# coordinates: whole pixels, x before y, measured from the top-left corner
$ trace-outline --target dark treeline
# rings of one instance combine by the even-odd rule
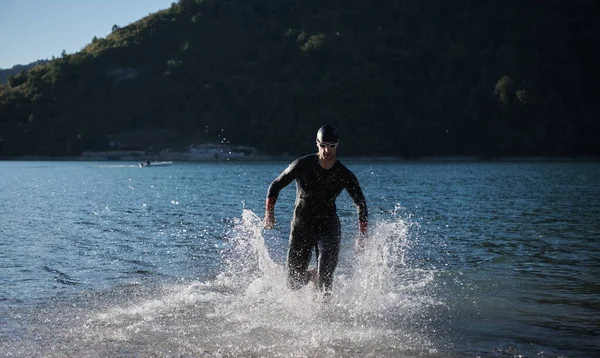
[[[9,69],[0,69],[0,84],[6,84],[10,75],[14,76],[19,74],[20,72],[27,71],[36,66],[44,64],[48,62],[48,60],[38,60],[31,63],[24,65],[16,65]]]
[[[148,128],[167,128],[180,132],[182,142],[217,141],[253,146],[272,154],[300,154],[314,149],[314,131],[324,123],[333,123],[341,129],[344,155],[396,155],[405,157],[473,155],[486,158],[498,156],[600,156],[600,117],[598,64],[600,60],[600,12],[597,0],[493,1],[445,0],[183,0],[126,27],[115,26],[107,38],[94,38],[84,50],[9,77],[7,85],[0,85],[0,156],[35,155],[77,155],[80,151],[106,149],[109,134]]]

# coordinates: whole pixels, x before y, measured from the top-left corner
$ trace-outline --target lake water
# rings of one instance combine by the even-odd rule
[[[370,239],[364,253],[357,255],[352,248],[357,229],[357,213],[346,192],[337,200],[343,233],[343,245],[331,300],[325,303],[311,286],[293,293],[286,288],[283,268],[295,191],[294,184],[283,190],[276,206],[277,229],[265,231],[260,226],[267,186],[288,163],[175,163],[169,167],[139,168],[136,163],[110,162],[0,162],[0,355],[10,357],[547,357],[600,357],[600,164],[594,163],[396,163],[343,161],[358,176],[370,208]]]

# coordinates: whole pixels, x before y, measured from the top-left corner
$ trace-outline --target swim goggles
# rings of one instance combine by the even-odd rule
[[[316,141],[319,147],[324,148],[330,147],[328,148],[332,149],[337,147],[339,143],[338,142],[330,143],[325,143],[318,141]]]

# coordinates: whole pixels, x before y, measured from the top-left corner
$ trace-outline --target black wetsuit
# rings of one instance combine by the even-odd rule
[[[316,251],[318,272],[317,287],[330,291],[332,284],[334,271],[337,265],[341,235],[340,222],[337,215],[335,201],[343,189],[347,190],[358,209],[359,220],[366,221],[368,213],[365,199],[356,176],[338,160],[329,170],[321,167],[317,154],[310,154],[296,160],[273,181],[269,187],[267,197],[276,199],[281,189],[296,180],[297,192],[289,242],[289,246],[287,258],[288,282],[291,288],[296,289],[307,283],[308,278],[306,273],[310,260],[313,247]]]

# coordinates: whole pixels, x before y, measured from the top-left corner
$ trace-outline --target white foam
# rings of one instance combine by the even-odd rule
[[[237,220],[228,236],[232,248],[225,253],[223,271],[213,280],[164,285],[155,291],[131,294],[130,290],[109,308],[92,308],[47,324],[54,327],[52,333],[45,332],[53,342],[59,335],[66,344],[55,349],[56,355],[101,356],[137,356],[152,355],[175,356],[336,356],[375,356],[428,355],[436,351],[435,339],[427,334],[426,323],[422,322],[428,307],[441,304],[430,297],[428,291],[435,273],[409,267],[404,254],[410,249],[409,226],[401,219],[394,216],[388,221],[375,222],[363,254],[349,253],[336,274],[333,294],[327,303],[311,284],[296,292],[287,288],[283,265],[271,259],[263,236],[261,219],[249,210],[244,210],[241,218]],[[26,352],[33,357],[40,352],[34,344]]]

